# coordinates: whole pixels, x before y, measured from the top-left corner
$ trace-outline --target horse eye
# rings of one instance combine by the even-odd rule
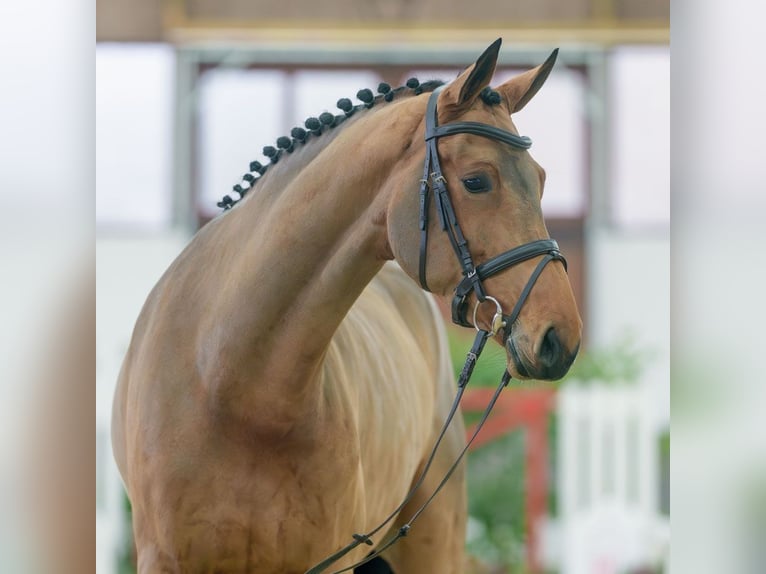
[[[463,179],[463,184],[466,190],[471,193],[482,193],[490,191],[491,188],[488,179],[482,175],[477,175],[479,176],[474,176]]]

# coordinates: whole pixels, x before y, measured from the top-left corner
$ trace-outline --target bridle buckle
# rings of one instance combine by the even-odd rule
[[[430,176],[432,183],[433,184],[442,183],[446,185],[446,180],[442,174],[441,173],[431,172]]]

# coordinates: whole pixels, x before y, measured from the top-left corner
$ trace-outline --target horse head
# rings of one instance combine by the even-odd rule
[[[507,352],[508,372],[520,379],[556,380],[567,372],[579,349],[582,325],[563,259],[547,232],[541,208],[546,173],[527,151],[531,141],[519,135],[510,115],[521,110],[544,84],[555,62],[556,51],[543,64],[493,88],[488,87],[495,70],[500,44],[499,39],[453,81],[419,100],[429,99],[424,119],[405,146],[412,151],[393,177],[387,215],[388,248],[408,275],[439,296],[450,296],[458,289],[452,304],[454,321],[488,330]]]

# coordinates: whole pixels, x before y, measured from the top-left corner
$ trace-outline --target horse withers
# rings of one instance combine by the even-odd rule
[[[200,230],[153,288],[139,316],[119,378],[113,413],[112,436],[115,456],[132,504],[139,574],[167,572],[274,573],[301,574],[347,544],[352,533],[367,532],[396,508],[420,473],[452,403],[455,387],[442,320],[431,295],[451,300],[459,290],[458,322],[485,328],[499,308],[503,319],[491,333],[507,349],[507,371],[518,378],[559,378],[566,372],[579,347],[581,323],[562,260],[547,233],[540,206],[545,176],[510,120],[544,84],[555,59],[490,89],[499,49],[499,41],[447,86],[414,82],[395,90],[382,84],[376,97],[363,89],[359,106],[342,99],[340,116],[324,113],[265,151],[272,163],[252,165],[236,201],[227,195],[225,212]],[[463,571],[466,516],[465,476],[461,465],[406,537],[381,555],[396,574]],[[390,532],[401,527],[430,494],[466,443],[458,416],[447,432],[423,484],[391,522]],[[383,535],[342,555],[331,570],[349,567],[381,543]]]

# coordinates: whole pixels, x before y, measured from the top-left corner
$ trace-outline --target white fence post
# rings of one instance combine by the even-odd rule
[[[608,384],[596,382],[587,384],[573,382],[563,386],[558,395],[559,434],[558,455],[560,466],[556,485],[559,495],[561,552],[558,565],[562,574],[622,574],[631,570],[652,565],[657,555],[652,545],[657,536],[653,531],[658,523],[656,441],[649,423],[651,414],[648,396],[641,384],[617,383]]]

